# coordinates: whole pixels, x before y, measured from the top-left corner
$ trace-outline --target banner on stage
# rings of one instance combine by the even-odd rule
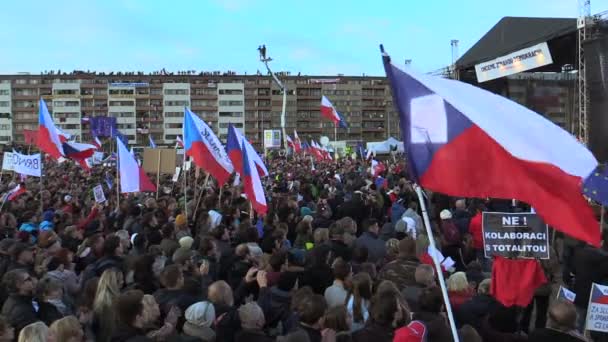
[[[594,283],[591,285],[591,290],[586,320],[586,330],[604,332],[608,332],[608,286],[601,285]]]
[[[576,297],[576,294],[568,289],[562,286],[561,285],[558,291],[557,298],[558,299],[563,299],[573,303]]]
[[[513,213],[491,212],[484,212],[482,218],[482,230],[483,236],[485,257],[500,256],[508,258],[530,258],[549,259],[549,250],[548,227],[536,214],[530,213]]]
[[[532,69],[551,64],[553,63],[552,57],[546,42],[522,49],[497,58],[492,60],[475,65],[476,75],[479,83],[515,74]]]
[[[95,200],[98,203],[102,203],[106,201],[105,195],[101,183],[93,188],[93,192]]]
[[[41,171],[42,167],[40,154],[28,155],[24,155],[14,151],[12,152],[13,162],[13,170],[18,173],[31,176],[41,177]]]
[[[2,169],[3,170],[12,171],[14,170],[13,159],[13,153],[11,152],[4,152],[3,156]]]

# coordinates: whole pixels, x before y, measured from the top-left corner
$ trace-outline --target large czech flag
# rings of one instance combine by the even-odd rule
[[[402,70],[390,63],[390,57],[383,52],[385,70],[392,88],[394,102],[400,114],[400,125],[412,174],[420,186],[456,197],[518,199],[531,205],[547,224],[573,237],[598,246],[600,241],[600,230],[592,210],[582,194],[582,182],[595,169],[598,164],[592,153],[567,132],[540,115],[508,99],[462,82],[420,74],[408,70]]]
[[[192,157],[195,164],[209,173],[218,180],[219,184],[224,184],[228,179],[234,170],[234,168],[225,150],[220,141],[207,124],[187,108],[185,108],[184,122],[183,126],[184,134],[184,142],[186,155]]]
[[[245,147],[245,143],[244,141],[242,146],[243,156],[243,175],[244,191],[251,203],[253,208],[258,214],[263,215],[267,213],[267,205],[264,191],[259,174],[258,173],[256,165],[250,157],[250,151]]]
[[[116,139],[117,143],[119,172],[120,176],[120,185],[121,193],[144,192],[156,192],[156,187],[147,176],[144,170],[140,167],[132,154],[128,150],[121,140],[118,136]]]
[[[242,176],[244,174],[243,169],[243,152],[242,147],[246,148],[250,158],[256,166],[258,173],[262,176],[267,176],[269,173],[263,161],[259,155],[248,141],[231,123],[229,126],[226,147],[226,151],[234,167],[234,170]]]
[[[60,137],[59,131],[56,127],[46,105],[45,101],[41,98],[39,102],[39,125],[37,141],[36,142],[39,149],[57,159],[64,156],[63,146],[62,145],[63,141]]]

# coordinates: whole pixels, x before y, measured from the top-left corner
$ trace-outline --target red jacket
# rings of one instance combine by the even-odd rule
[[[77,228],[80,230],[84,230],[96,217],[99,212],[100,211],[96,208],[92,210],[91,211],[87,217],[79,222],[78,221]]]
[[[469,224],[469,232],[472,237],[473,247],[478,250],[483,250],[482,222],[482,213],[478,212],[471,220]]]

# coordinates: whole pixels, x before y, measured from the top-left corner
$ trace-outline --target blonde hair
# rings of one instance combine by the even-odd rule
[[[100,332],[97,337],[97,341],[105,342],[110,340],[116,326],[116,318],[113,309],[114,300],[120,295],[120,278],[122,274],[118,269],[106,269],[103,273],[99,281],[93,304],[94,317],[99,321],[100,328]]]
[[[23,328],[19,333],[18,342],[46,342],[49,329],[44,323],[39,321],[28,325]]]
[[[313,234],[314,244],[317,245],[327,241],[329,241],[329,229],[327,228],[319,228],[315,230]]]
[[[448,290],[453,291],[461,291],[469,289],[469,286],[467,278],[465,273],[463,272],[456,272],[449,277],[447,283]]]
[[[82,339],[83,333],[82,328],[78,319],[74,316],[66,316],[52,323],[49,329],[53,336],[56,341],[68,341],[72,338],[78,338]]]

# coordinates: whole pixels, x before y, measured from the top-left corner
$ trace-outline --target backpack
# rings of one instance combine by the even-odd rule
[[[450,220],[444,220],[441,225],[443,234],[444,241],[445,241],[447,245],[456,245],[460,243],[461,239],[460,232],[454,223]]]

